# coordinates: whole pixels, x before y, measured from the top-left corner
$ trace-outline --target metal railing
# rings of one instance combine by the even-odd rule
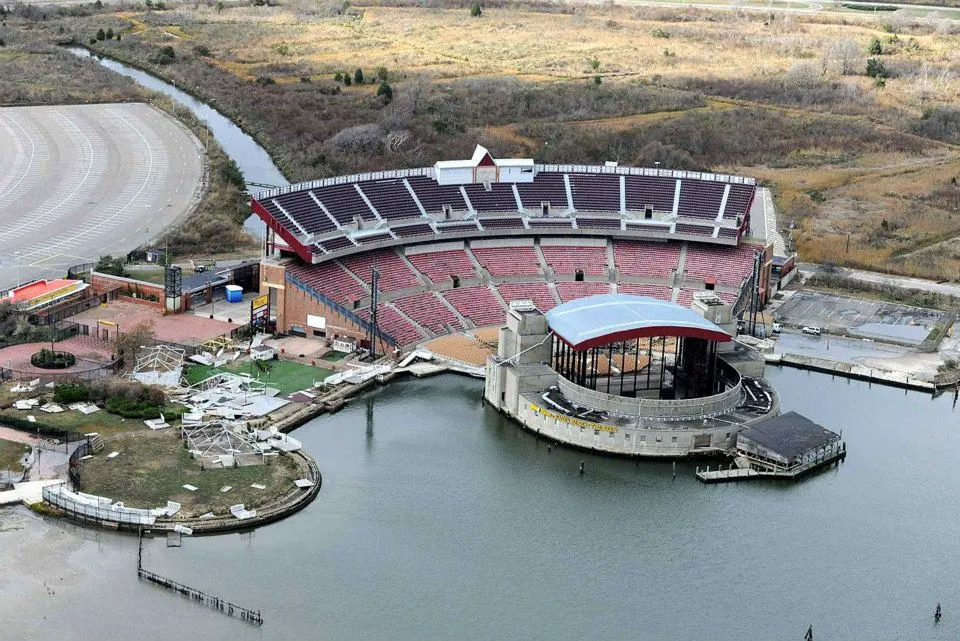
[[[625,175],[690,179],[737,184],[755,185],[757,181],[753,178],[718,173],[652,168],[597,165],[555,164],[534,164],[534,172],[545,172]],[[431,167],[368,172],[334,177],[292,184],[264,191],[253,195],[254,200],[261,200],[293,192],[333,185],[355,183],[364,181],[392,179],[421,176],[435,178],[435,169]]]

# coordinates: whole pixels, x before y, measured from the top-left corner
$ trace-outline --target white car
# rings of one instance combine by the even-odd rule
[[[772,327],[771,331],[773,334],[777,334],[781,333],[782,328],[780,324],[781,323],[774,322],[773,324],[772,322]]]
[[[821,335],[822,331],[821,327],[811,326],[804,326],[801,331],[805,334],[818,336]]]

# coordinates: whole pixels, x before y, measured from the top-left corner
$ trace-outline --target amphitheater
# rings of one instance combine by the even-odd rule
[[[261,291],[270,293],[278,330],[304,336],[351,336],[363,340],[370,335],[371,271],[379,270],[377,318],[381,351],[415,345],[435,337],[503,323],[511,302],[529,299],[542,313],[573,299],[601,293],[640,294],[689,306],[696,291],[712,290],[739,314],[749,305],[754,281],[761,305],[766,295],[772,257],[755,180],[729,175],[617,166],[539,165],[528,159],[494,159],[480,146],[470,160],[439,162],[433,167],[353,175],[297,184],[257,194],[251,201],[252,210],[267,223],[266,259],[261,270]]]

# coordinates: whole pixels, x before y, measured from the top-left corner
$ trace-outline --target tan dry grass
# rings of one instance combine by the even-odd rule
[[[896,43],[880,28],[887,16],[778,14],[771,21],[758,13],[711,12],[671,7],[640,9],[607,6],[588,9],[584,15],[546,13],[508,8],[485,8],[481,19],[470,18],[468,10],[364,7],[361,16],[322,17],[296,14],[296,2],[292,9],[237,7],[219,14],[206,7],[180,10],[183,20],[172,14],[161,25],[156,17],[124,13],[134,27],[124,37],[164,46],[174,33],[183,44],[204,43],[213,51],[212,65],[246,82],[267,74],[279,84],[297,83],[301,75],[328,82],[334,73],[363,67],[368,76],[378,66],[388,67],[396,87],[422,76],[435,83],[514,77],[532,83],[587,82],[597,73],[605,84],[644,81],[674,87],[692,86],[706,79],[764,84],[781,82],[791,67],[804,62],[819,65],[832,42],[851,37],[861,50],[860,67],[865,63],[867,43],[878,36],[892,53],[883,60],[906,71],[879,91],[867,77],[829,74],[828,81],[841,83],[867,99],[862,111],[844,116],[862,123],[867,115],[877,130],[903,133],[903,119],[920,115],[915,69],[925,65],[943,69],[957,66],[956,37],[930,29],[898,34]],[[843,152],[799,144],[783,161],[786,167],[747,166],[732,157],[713,169],[756,176],[774,186],[787,218],[803,219],[796,240],[802,257],[940,277],[960,266],[912,254],[926,247],[938,248],[960,230],[950,213],[917,203],[956,168],[957,148],[925,140],[926,151],[910,158],[852,148]],[[608,132],[624,132],[677,117],[677,111],[594,119],[575,112],[558,117],[580,128]],[[533,155],[544,143],[517,126],[528,122],[509,124],[499,123],[484,128],[491,141],[518,145]],[[759,106],[802,120],[812,111],[849,110],[851,106],[787,107],[764,103]],[[870,244],[879,223],[897,218],[907,221],[896,238]],[[719,96],[699,111],[710,112],[758,104]],[[960,84],[953,80],[938,95],[940,104],[960,103]],[[359,97],[372,92],[372,86],[344,88],[345,93]],[[824,192],[825,203],[810,202],[810,191]],[[655,28],[671,33],[669,38],[653,37]]]

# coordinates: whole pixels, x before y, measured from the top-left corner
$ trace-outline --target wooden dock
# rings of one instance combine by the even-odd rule
[[[720,483],[759,479],[772,479],[795,480],[816,470],[844,460],[846,456],[846,447],[830,456],[821,459],[817,459],[791,469],[775,471],[736,467],[732,465],[728,468],[711,470],[709,466],[703,468],[697,467],[696,476],[702,483]]]

